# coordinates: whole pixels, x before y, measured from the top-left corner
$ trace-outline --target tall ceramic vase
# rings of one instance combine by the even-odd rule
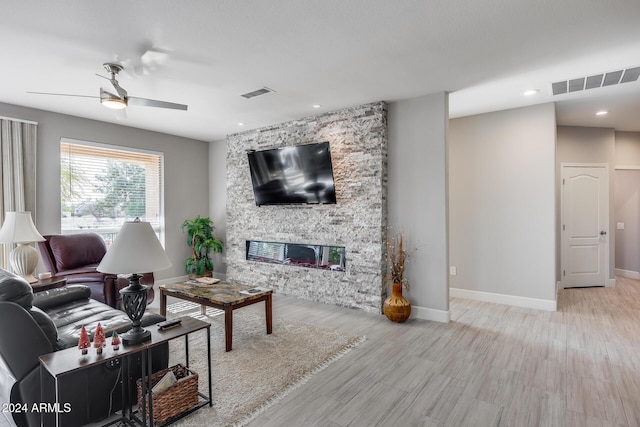
[[[389,320],[400,323],[405,321],[409,318],[411,311],[411,304],[402,294],[402,283],[393,283],[392,288],[392,295],[385,300],[383,306],[383,312]]]

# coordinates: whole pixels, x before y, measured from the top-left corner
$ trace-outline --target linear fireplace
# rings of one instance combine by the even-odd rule
[[[309,244],[301,244],[247,240],[246,243],[246,259],[250,261],[264,262],[269,263],[304,267],[336,271],[345,271],[345,248],[340,246],[329,246]]]

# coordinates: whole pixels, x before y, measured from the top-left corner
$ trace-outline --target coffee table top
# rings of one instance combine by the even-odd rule
[[[160,285],[159,288],[169,293],[181,294],[193,298],[200,299],[223,305],[233,305],[256,299],[263,298],[265,294],[271,294],[272,290],[251,286],[221,282],[212,285],[196,284],[191,284],[187,282],[182,282],[166,285]],[[251,294],[248,290],[259,290]]]

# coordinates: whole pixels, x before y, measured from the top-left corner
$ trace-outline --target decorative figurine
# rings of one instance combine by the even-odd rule
[[[81,328],[79,341],[78,346],[78,347],[81,351],[84,356],[88,353],[88,349],[91,345],[90,339],[88,334],[84,325]]]
[[[94,346],[97,350],[97,354],[102,354],[102,350],[106,345],[106,340],[103,329],[100,323],[99,322],[96,328],[94,339]]]
[[[118,350],[121,342],[120,338],[116,331],[114,331],[112,335],[111,345],[112,345],[114,350]]]

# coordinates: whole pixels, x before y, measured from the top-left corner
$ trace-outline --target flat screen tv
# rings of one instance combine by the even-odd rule
[[[329,142],[322,142],[265,150],[248,152],[248,157],[253,188],[256,205],[309,204],[336,204],[336,198]]]

